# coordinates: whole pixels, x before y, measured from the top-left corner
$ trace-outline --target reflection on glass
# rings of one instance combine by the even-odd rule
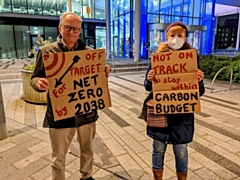
[[[182,10],[183,2],[178,0],[174,0],[172,1],[172,5],[173,9],[172,7],[173,12],[172,10],[172,15],[179,16],[177,17],[182,16]]]
[[[12,1],[12,5],[9,5],[9,7],[11,10],[11,12],[21,14],[19,13],[26,14],[27,13],[26,4],[26,0],[22,0],[24,1]]]
[[[16,48],[18,57],[21,58],[23,58],[28,57],[28,53],[31,49],[30,43],[29,36],[28,26],[14,26],[15,32]]]
[[[0,2],[1,6],[0,7],[0,12],[7,13],[13,12],[12,11],[13,9],[11,4],[10,1],[7,1],[3,3],[3,0],[1,4]]]
[[[98,0],[100,1],[96,1],[95,8],[95,19],[106,19],[105,14],[106,14],[105,11],[106,13],[105,8],[105,0]]]
[[[100,27],[96,27],[96,44],[96,48],[102,48],[106,49],[106,31],[105,27],[104,29],[97,29],[98,28]]]
[[[58,32],[57,27],[46,27],[44,28],[45,32],[45,38],[46,40],[50,40],[50,38],[52,38],[52,42],[56,42],[58,34]]]
[[[159,21],[159,14],[148,14],[148,22],[151,23],[158,23]]]
[[[72,12],[76,13],[78,16],[82,17],[82,13],[83,15],[82,10],[83,12],[82,5],[82,1],[79,1],[75,0],[77,1],[72,1]]]
[[[41,0],[38,1],[38,2],[34,0],[28,0],[28,14],[33,14],[42,15],[42,5]]]
[[[14,41],[13,26],[11,25],[0,25],[0,34],[4,34],[4,36],[1,36],[0,41],[0,58],[12,58],[16,57],[16,54]]]
[[[113,45],[111,48],[112,52],[113,50],[117,56],[122,57],[129,57],[129,52],[133,50],[132,49],[133,42],[130,41],[134,38],[130,36],[130,28],[132,28],[130,22],[130,12],[129,14],[130,8],[130,0],[125,0],[121,1],[117,0],[112,0],[111,7],[111,19],[113,20],[111,28],[112,28],[111,33],[111,37],[113,37],[113,41],[111,42]],[[134,21],[134,15],[133,17],[133,23]]]
[[[159,13],[159,8],[160,10],[159,5],[160,5],[159,1],[153,0],[149,0],[148,3],[148,12],[153,13]]]
[[[33,36],[33,34],[36,35],[40,34],[43,35],[44,34],[43,29],[43,27],[41,26],[30,26],[30,32]]]
[[[150,54],[154,52],[156,52],[157,48],[158,48],[159,44],[165,41],[165,35],[164,30],[153,30],[151,31],[150,32]]]
[[[94,6],[93,2],[94,4],[93,0],[83,0],[82,9],[82,17],[85,18],[91,18],[95,17],[93,16],[94,12]]]
[[[19,1],[15,0],[12,1],[8,0],[2,1],[4,0],[0,1],[0,12],[7,13],[27,14],[47,15],[50,16],[60,16],[63,12],[67,11],[67,6],[68,0],[23,0]],[[77,1],[79,0],[75,0]]]

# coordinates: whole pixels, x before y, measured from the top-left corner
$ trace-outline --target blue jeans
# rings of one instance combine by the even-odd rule
[[[188,155],[187,144],[177,144],[173,145],[173,151],[175,156],[176,170],[180,172],[187,172],[188,168]],[[164,163],[164,157],[167,145],[167,144],[161,142],[154,139],[153,143],[152,162],[152,168],[158,170],[163,169]]]

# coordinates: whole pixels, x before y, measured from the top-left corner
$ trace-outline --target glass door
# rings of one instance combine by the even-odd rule
[[[113,51],[114,55],[117,55],[118,53],[118,36],[114,36],[113,39]]]
[[[96,41],[95,39],[96,43],[95,41],[96,45],[96,48],[99,48],[106,49],[106,29],[96,29],[95,31],[96,37]]]
[[[188,32],[189,30],[188,38],[188,42],[192,47],[197,49],[197,50],[200,54],[204,54],[205,34],[206,36],[206,27],[204,26],[200,26],[194,25],[192,26],[188,26]]]
[[[164,30],[154,30],[150,31],[150,49],[151,53],[156,52],[156,51],[158,47],[161,42],[164,42],[164,37],[163,37],[165,33],[164,34]]]
[[[162,23],[160,24],[153,24],[149,25],[149,33],[148,38],[149,36],[149,41],[148,56],[151,56],[152,53],[156,52],[157,48],[158,48],[159,44],[166,41],[165,38],[165,30],[169,24],[166,24]]]

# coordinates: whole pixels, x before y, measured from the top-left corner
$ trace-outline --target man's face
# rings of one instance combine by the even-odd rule
[[[63,20],[62,24],[59,26],[58,27],[59,31],[62,36],[63,39],[66,44],[72,43],[76,43],[78,39],[81,32],[81,24],[77,18],[73,15],[67,15]]]

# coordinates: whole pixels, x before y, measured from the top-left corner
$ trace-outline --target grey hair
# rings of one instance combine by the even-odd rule
[[[76,17],[76,18],[79,22],[81,24],[82,23],[82,19],[76,14],[72,12],[66,12],[62,13],[62,15],[60,17],[59,25],[62,25],[65,17],[68,15],[72,15]]]

